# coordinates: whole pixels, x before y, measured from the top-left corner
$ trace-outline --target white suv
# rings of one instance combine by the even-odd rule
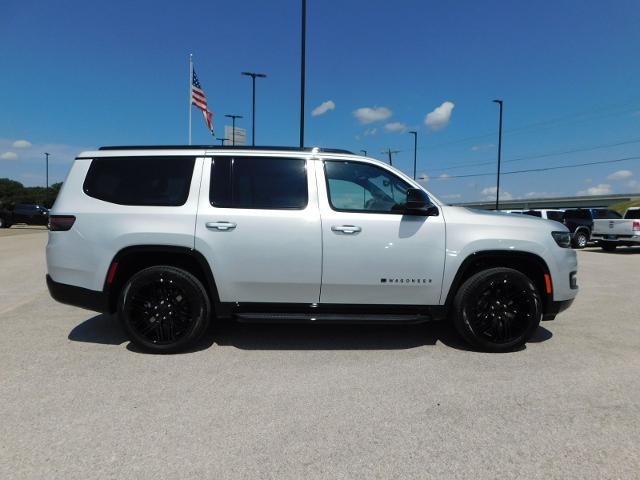
[[[578,292],[576,282],[577,262],[568,230],[559,223],[526,216],[517,216],[446,206],[412,179],[385,163],[338,150],[196,146],[192,147],[109,147],[83,153],[75,160],[50,215],[50,230],[47,248],[48,287],[55,300],[102,312],[116,312],[132,342],[152,352],[173,352],[187,348],[199,339],[213,318],[231,317],[241,321],[408,322],[451,319],[462,336],[475,347],[490,351],[508,351],[525,343],[543,319],[550,319],[569,306]]]

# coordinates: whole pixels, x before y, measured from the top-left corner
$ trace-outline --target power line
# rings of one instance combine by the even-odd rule
[[[587,162],[558,166],[536,168],[504,172],[500,175],[505,175],[525,173],[548,171],[586,166],[615,163],[640,159],[640,156],[635,156],[629,157],[602,161]],[[468,174],[462,175],[456,175],[452,176],[448,175],[441,177],[434,177],[435,180],[446,180],[458,178],[465,178],[487,176],[491,176],[495,175],[494,171],[489,173]]]
[[[596,150],[604,148],[608,148],[636,143],[640,143],[640,139],[631,139],[633,140],[622,141],[614,143],[595,145],[596,146],[583,147],[556,152],[552,152],[525,156],[504,160],[503,163],[511,162],[515,162],[533,159],[545,158],[564,155],[574,153],[590,151]],[[458,164],[443,168],[433,169],[430,171],[446,171],[474,166],[494,165],[495,161],[494,159],[489,161],[464,163],[465,164]]]

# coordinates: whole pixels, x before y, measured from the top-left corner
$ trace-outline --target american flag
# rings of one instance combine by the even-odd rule
[[[191,104],[202,110],[207,126],[210,131],[213,131],[213,114],[208,109],[207,103],[206,96],[201,86],[197,76],[195,70],[193,70],[191,90]]]

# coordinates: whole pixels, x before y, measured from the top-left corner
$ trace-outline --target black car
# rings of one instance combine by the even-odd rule
[[[12,211],[4,210],[0,211],[0,228],[9,228],[11,225],[21,223],[31,225],[45,225],[48,223],[49,213],[48,209],[40,205],[30,204],[17,204]]]
[[[564,216],[564,223],[572,234],[572,241],[574,248],[585,248],[590,239],[593,226],[593,219],[618,219],[623,217],[617,212],[612,210],[601,208],[587,208],[583,209],[570,209],[565,211]]]

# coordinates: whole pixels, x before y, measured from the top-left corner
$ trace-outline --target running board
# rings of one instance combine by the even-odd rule
[[[417,314],[339,314],[317,313],[255,313],[237,313],[233,316],[240,322],[253,323],[302,323],[306,322],[315,323],[387,323],[391,324],[398,323],[405,323],[409,324],[422,323],[432,320],[432,316]]]

